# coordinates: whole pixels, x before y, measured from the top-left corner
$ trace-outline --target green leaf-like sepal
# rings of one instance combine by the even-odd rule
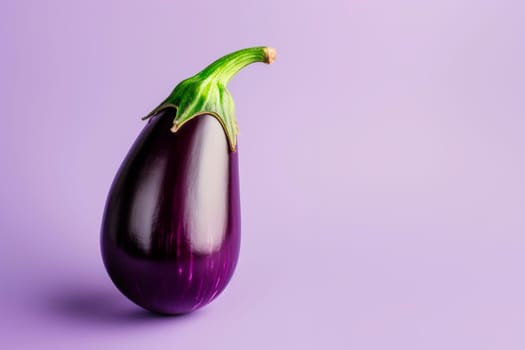
[[[214,116],[221,124],[229,141],[230,147],[233,152],[236,148],[236,137],[238,130],[235,115],[235,109],[233,99],[230,94],[225,85],[220,82],[210,78],[202,80],[199,76],[195,76],[180,83],[174,90],[173,94],[169,97],[157,108],[151,113],[155,114],[164,108],[173,107],[177,108],[176,114],[171,131],[175,133],[187,122],[195,117],[206,114]]]

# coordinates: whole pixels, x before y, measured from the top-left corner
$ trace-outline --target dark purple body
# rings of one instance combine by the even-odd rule
[[[240,213],[238,167],[238,153],[230,151],[225,134],[218,120],[211,116],[200,116],[189,121],[175,133],[170,132],[175,110],[169,109],[152,118],[141,133],[119,169],[108,196],[102,225],[101,240],[102,257],[110,277],[121,292],[138,305],[156,312],[174,314],[190,312],[209,303],[225,288],[233,273],[238,259],[240,244]]]

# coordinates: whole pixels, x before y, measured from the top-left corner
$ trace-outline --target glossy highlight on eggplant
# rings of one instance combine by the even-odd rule
[[[121,292],[138,305],[156,312],[173,314],[189,312],[210,302],[223,290],[233,274],[238,259],[240,244],[240,218],[238,160],[238,152],[230,152],[221,124],[212,116],[204,115],[192,120],[175,135],[169,130],[174,110],[168,108],[152,118],[139,137],[123,163],[110,192],[105,212],[102,239],[102,253],[104,262],[110,276]]]
[[[211,302],[225,289],[234,272],[239,255],[241,228],[237,136],[238,130],[232,97],[226,87],[231,78],[242,68],[254,62],[272,63],[275,59],[275,50],[268,47],[254,47],[233,52],[217,60],[195,75],[179,83],[166,99],[142,119],[149,120],[123,161],[110,188],[102,220],[101,235],[101,253],[106,270],[117,288],[132,301],[145,309],[164,314],[180,314],[193,311]]]

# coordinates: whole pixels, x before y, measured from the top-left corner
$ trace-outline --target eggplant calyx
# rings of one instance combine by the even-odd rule
[[[142,119],[147,119],[167,108],[177,108],[171,131],[175,133],[188,121],[198,116],[207,114],[215,117],[221,123],[229,142],[230,148],[233,153],[236,149],[236,137],[239,131],[235,115],[234,101],[227,88],[227,84],[238,71],[250,64],[256,62],[273,63],[276,58],[276,53],[274,49],[269,47],[252,47],[233,52],[217,60],[195,75],[179,83],[168,97],[157,107]]]

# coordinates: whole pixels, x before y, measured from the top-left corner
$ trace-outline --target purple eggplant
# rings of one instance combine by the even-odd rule
[[[132,301],[146,309],[159,313],[176,314],[191,312],[209,303],[223,291],[231,278],[238,260],[241,234],[237,136],[238,131],[233,102],[226,86],[232,76],[245,66],[254,62],[272,63],[275,58],[275,51],[267,47],[255,47],[234,52],[216,61],[199,73],[177,85],[169,97],[144,118],[149,121],[129,151],[115,177],[107,199],[101,230],[101,249],[103,261],[109,276],[120,291]]]

